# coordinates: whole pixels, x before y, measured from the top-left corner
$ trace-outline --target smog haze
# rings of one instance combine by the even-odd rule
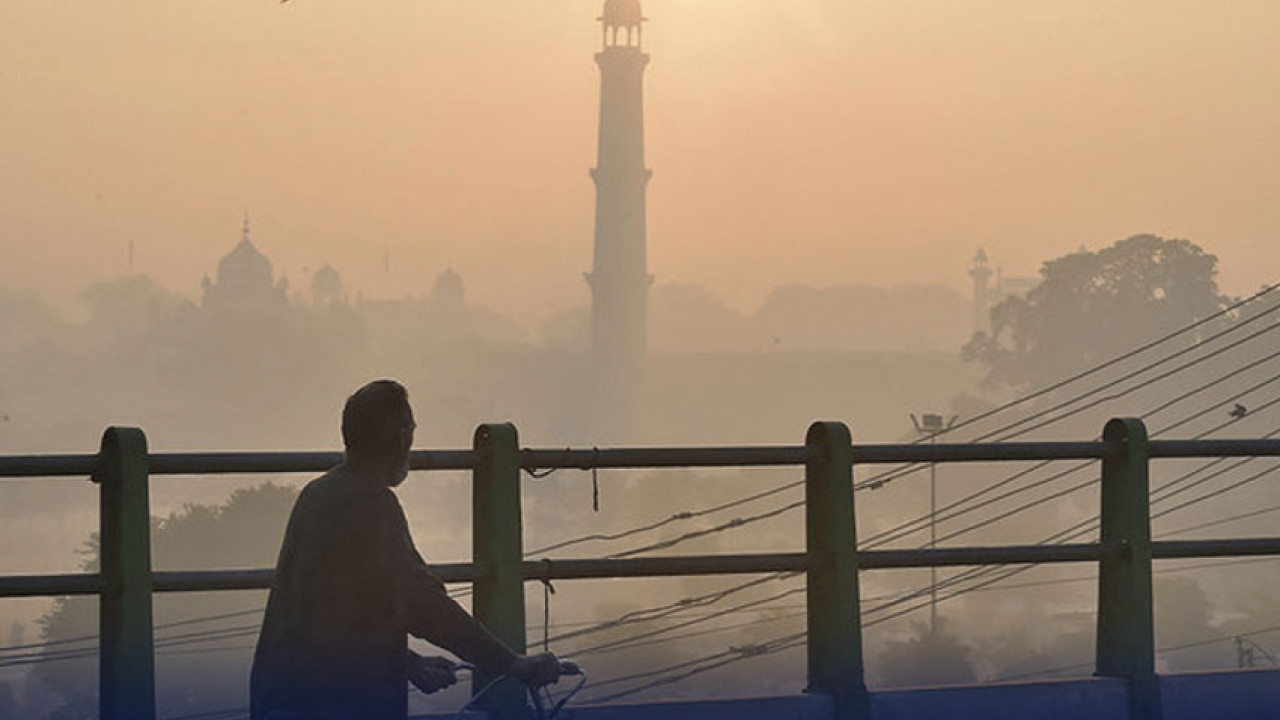
[[[1042,259],[1140,232],[1195,238],[1221,255],[1224,287],[1236,293],[1257,288],[1280,258],[1274,200],[1280,193],[1280,98],[1270,91],[1280,59],[1280,8],[1266,0],[1115,5],[1099,1],[1030,4],[805,0],[654,0],[649,5],[646,107],[649,156],[651,269],[660,282],[702,283],[741,310],[753,309],[778,284],[933,282],[965,288],[961,267],[983,246],[1012,274],[1033,275]],[[478,299],[532,322],[587,299],[580,274],[589,264],[596,96],[597,1],[391,2],[294,1],[43,3],[18,0],[1,10],[0,209],[8,251],[0,283],[38,286],[65,307],[86,282],[125,269],[127,242],[135,242],[137,268],[188,297],[225,251],[243,210],[251,211],[263,249],[296,284],[326,261],[367,296],[396,297],[419,291],[445,266],[462,273]]]

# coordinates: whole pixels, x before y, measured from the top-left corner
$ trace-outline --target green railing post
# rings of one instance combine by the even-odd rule
[[[808,691],[825,693],[834,696],[838,720],[865,720],[871,714],[864,678],[861,635],[860,602],[852,473],[853,459],[850,431],[842,422],[816,422],[809,429],[805,439],[810,452],[805,474],[806,540],[810,566],[807,572],[807,619]]]
[[[473,446],[477,455],[473,476],[473,562],[477,565],[478,575],[474,585],[473,608],[476,618],[516,652],[522,653],[526,650],[520,475],[518,437],[516,428],[510,423],[480,425],[476,430]],[[492,689],[478,702],[478,707],[503,718],[520,717],[527,713],[523,685],[512,679]],[[473,695],[485,687],[493,678],[478,672],[473,677]]]
[[[99,717],[103,720],[155,720],[155,676],[152,613],[152,589],[147,441],[143,432],[136,428],[112,427],[104,432],[95,480],[100,486],[100,569],[103,586],[100,599]]]
[[[1101,541],[1105,547],[1118,549],[1103,558],[1100,564],[1096,649],[1096,675],[1126,678],[1130,686],[1129,717],[1133,720],[1159,720],[1163,717],[1159,681],[1154,668],[1154,636],[1151,535],[1149,496],[1149,448],[1147,432],[1140,419],[1111,419],[1105,426],[1103,437],[1107,450],[1102,462],[1101,501]]]

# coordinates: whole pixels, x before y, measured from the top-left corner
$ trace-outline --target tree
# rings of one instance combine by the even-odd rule
[[[986,382],[1023,389],[1039,387],[1104,361],[1138,345],[1221,310],[1228,300],[1220,294],[1216,282],[1217,258],[1188,240],[1163,238],[1148,234],[1129,237],[1097,252],[1083,250],[1048,261],[1041,267],[1042,282],[1023,296],[1011,296],[991,309],[991,334],[977,333],[962,350],[962,357],[987,366]],[[1198,339],[1190,336],[1181,340],[1186,345]]]
[[[159,625],[183,623],[158,632],[157,701],[162,716],[180,715],[247,704],[246,668],[260,618],[253,610],[262,606],[262,593],[208,593],[158,594],[154,600],[155,622]],[[235,491],[221,506],[188,505],[183,511],[153,520],[153,564],[157,570],[272,567],[296,493],[294,488],[268,483]],[[38,681],[62,701],[52,717],[56,720],[86,720],[97,716],[97,661],[91,641],[50,646],[45,652],[90,648],[81,656],[36,664],[33,674]],[[43,640],[50,642],[97,636],[97,598],[78,597],[56,599],[52,609],[39,620]],[[98,570],[99,545],[96,532],[85,544],[83,569],[92,573]]]
[[[932,631],[923,623],[913,623],[910,636],[881,643],[875,662],[879,684],[894,687],[965,684],[975,682],[977,677],[973,667],[973,648],[959,638],[945,620],[940,618],[936,628]]]

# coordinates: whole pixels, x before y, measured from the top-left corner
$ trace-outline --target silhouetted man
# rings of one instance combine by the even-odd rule
[[[251,720],[405,720],[409,681],[427,693],[456,683],[453,664],[442,658],[422,658],[407,649],[407,635],[414,635],[448,650],[493,676],[505,674],[536,686],[558,680],[559,664],[553,655],[517,656],[451,599],[415,549],[402,508],[391,489],[405,480],[415,424],[405,389],[395,381],[379,380],[364,386],[348,399],[341,418],[346,461],[304,487],[294,505],[281,550],[254,659],[251,680]]]

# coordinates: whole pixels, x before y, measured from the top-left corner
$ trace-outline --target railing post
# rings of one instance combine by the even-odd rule
[[[850,432],[842,422],[817,422],[810,427],[805,438],[810,455],[806,465],[806,542],[810,566],[807,572],[807,617],[808,691],[825,693],[834,696],[838,720],[864,720],[870,716],[869,701],[864,680],[861,634],[860,602],[852,473],[853,458]]]
[[[147,442],[143,431],[136,428],[110,427],[104,432],[95,480],[100,486],[100,569],[103,588],[100,596],[99,669],[99,717],[103,720],[155,720],[155,679],[152,610],[152,590]]]
[[[1100,562],[1096,649],[1096,675],[1127,678],[1130,686],[1129,717],[1133,720],[1161,720],[1163,716],[1159,681],[1154,668],[1154,635],[1151,534],[1148,473],[1149,451],[1147,432],[1140,419],[1111,419],[1105,426],[1103,437],[1107,450],[1102,462],[1101,501],[1101,541],[1105,547],[1118,549],[1106,554]]]
[[[520,475],[518,437],[516,428],[509,423],[479,425],[475,433],[473,446],[477,455],[473,476],[473,562],[477,565],[478,575],[474,585],[473,608],[476,618],[516,652],[522,653],[526,650]],[[526,712],[524,687],[517,681],[512,680],[492,689],[478,702],[478,707],[503,718],[523,716]],[[477,693],[494,679],[478,672],[473,677],[472,693]]]

